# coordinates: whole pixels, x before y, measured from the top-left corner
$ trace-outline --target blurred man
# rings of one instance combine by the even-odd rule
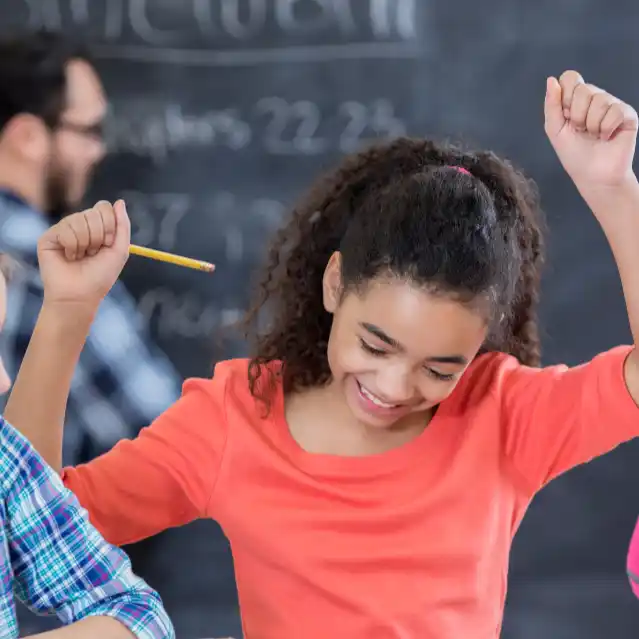
[[[3,331],[5,365],[10,375],[15,375],[21,363],[42,303],[43,291],[37,268],[37,240],[46,229],[68,212],[79,209],[95,167],[103,159],[105,151],[102,128],[107,109],[107,100],[100,79],[87,54],[57,34],[37,33],[18,38],[0,40],[0,251],[9,253],[23,265],[14,277],[9,293],[8,313]],[[119,439],[134,435],[179,397],[181,381],[169,361],[151,342],[132,298],[121,283],[117,284],[103,303],[80,360],[69,399],[64,456],[65,463],[77,463],[107,450]]]
[[[43,231],[69,211],[79,210],[94,169],[106,152],[101,130],[108,105],[101,82],[87,55],[56,34],[37,33],[18,39],[0,41],[0,249],[19,259],[26,266],[12,288],[4,339],[9,373],[14,375],[22,359],[39,311],[43,293],[37,272],[36,243]],[[152,345],[143,329],[132,298],[122,286],[118,286],[106,300],[90,336],[78,369],[69,403],[68,417],[70,438],[65,447],[66,463],[76,463],[88,437],[97,452],[103,452],[123,437],[131,436],[146,425],[179,396],[180,380],[167,358]]]

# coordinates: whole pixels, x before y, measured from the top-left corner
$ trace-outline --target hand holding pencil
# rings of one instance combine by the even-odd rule
[[[139,255],[181,266],[211,272],[214,267],[208,263],[130,244],[130,223],[124,202],[120,199],[112,205],[105,201],[98,202],[93,208],[66,217],[45,232],[38,242],[38,257],[44,288],[44,300],[46,304],[82,305],[92,309],[97,307],[118,278],[130,254]]]

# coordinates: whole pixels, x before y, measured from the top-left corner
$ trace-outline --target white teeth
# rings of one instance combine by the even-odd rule
[[[383,402],[360,384],[360,389],[362,393],[365,397],[371,401],[376,405],[383,408],[393,408],[397,406],[396,404],[388,404]]]

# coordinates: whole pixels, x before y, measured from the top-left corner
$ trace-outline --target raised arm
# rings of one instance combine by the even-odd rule
[[[134,440],[122,440],[112,450],[88,464],[64,471],[63,480],[76,494],[100,532],[112,543],[125,544],[190,521],[204,514],[211,496],[225,445],[226,433],[223,406],[223,380],[187,381],[182,398]],[[49,462],[60,468],[64,414],[74,368],[98,305],[119,274],[128,254],[129,224],[124,206],[102,202],[92,209],[66,218],[44,235],[39,244],[39,250],[45,298],[40,316],[6,408],[7,419],[30,440]],[[33,402],[33,389],[38,389],[38,402]]]
[[[561,473],[608,451],[622,442],[639,435],[639,354],[634,346],[618,348],[595,357],[591,362],[572,368],[557,366],[539,370],[519,366],[511,360],[501,367],[497,386],[502,402],[505,450],[512,467],[521,476],[531,493]],[[549,77],[545,103],[546,132],[560,160],[602,227],[610,244],[620,272],[634,343],[639,341],[639,186],[632,169],[637,129],[637,114],[632,108],[596,87],[586,84],[577,72],[568,71],[558,80]]]
[[[639,252],[637,248],[639,241],[639,183],[633,171],[633,164],[638,126],[637,112],[630,106],[595,86],[586,83],[576,71],[566,71],[560,79],[548,78],[545,105],[545,124],[546,132],[563,166],[600,224],[611,247],[621,278],[634,344],[639,343]],[[635,402],[639,404],[639,354],[636,349],[626,357],[624,375],[628,390]]]
[[[5,408],[5,417],[32,442],[36,449],[52,467],[60,471],[62,460],[62,444],[65,412],[74,371],[94,317],[102,300],[118,277],[127,259],[130,236],[130,224],[123,201],[112,207],[108,202],[100,202],[92,209],[66,217],[43,234],[38,243],[38,255],[44,291],[44,301],[30,341]],[[32,401],[34,387],[39,389],[39,402]]]

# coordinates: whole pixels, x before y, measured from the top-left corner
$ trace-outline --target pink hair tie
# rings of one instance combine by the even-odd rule
[[[472,175],[468,170],[462,167],[450,165],[449,165],[444,168],[448,168],[456,170],[458,172],[469,175]]]

